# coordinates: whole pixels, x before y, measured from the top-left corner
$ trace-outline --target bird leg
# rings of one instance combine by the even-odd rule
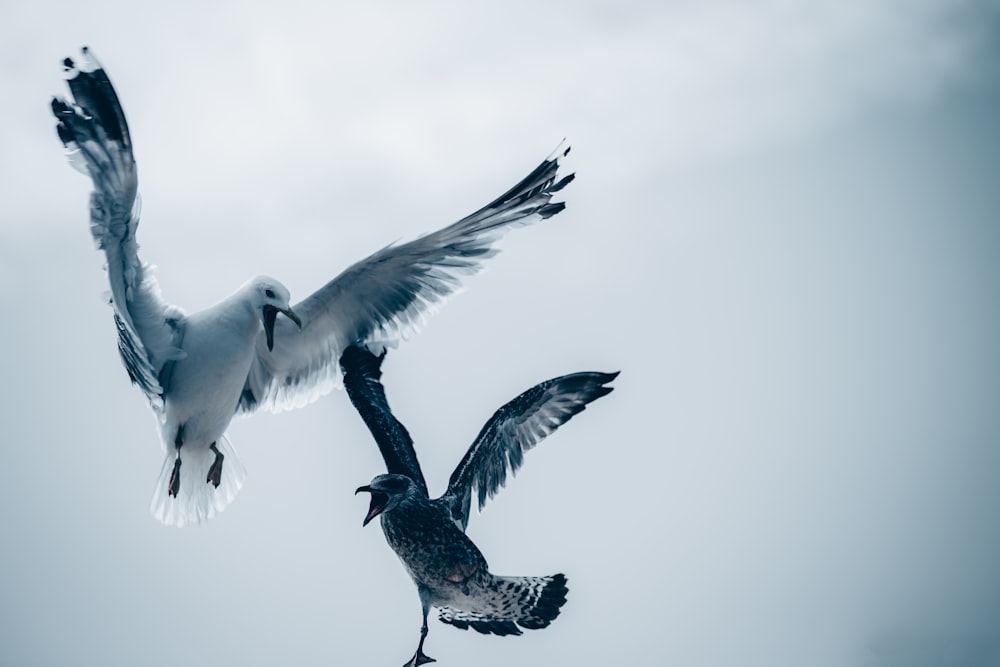
[[[170,479],[168,489],[168,495],[171,497],[176,497],[179,491],[180,479],[180,469],[181,465],[180,450],[183,443],[182,435],[183,431],[183,424],[178,429],[175,439],[175,445],[177,453]]]
[[[422,648],[426,637],[428,633],[427,619],[428,609],[429,605],[425,603],[423,607],[423,618],[419,643],[416,651],[414,655],[403,667],[416,667],[428,663],[436,662],[436,660],[424,654]]]
[[[221,478],[224,456],[217,448],[215,443],[213,442],[209,448],[215,453],[215,458],[208,472],[206,482],[213,484],[215,488],[218,488],[221,482]]]

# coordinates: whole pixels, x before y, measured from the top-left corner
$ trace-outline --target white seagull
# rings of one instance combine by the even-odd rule
[[[358,344],[374,349],[394,345],[412,331],[460,285],[461,276],[479,271],[484,260],[497,253],[496,242],[509,227],[529,224],[558,214],[566,205],[550,202],[552,195],[573,180],[573,175],[557,178],[559,160],[569,152],[561,147],[517,185],[483,208],[453,224],[404,244],[387,246],[351,266],[300,303],[291,306],[289,291],[277,280],[262,275],[252,279],[216,305],[190,315],[163,300],[149,266],[139,259],[136,238],[138,213],[136,165],[124,112],[106,72],[84,47],[79,63],[67,57],[63,62],[72,100],[52,99],[59,137],[68,151],[71,164],[91,178],[90,227],[97,245],[105,253],[120,356],[132,381],[142,389],[156,416],[165,457],[151,504],[152,514],[165,524],[181,526],[205,521],[233,501],[245,478],[245,469],[225,434],[232,417],[264,408],[276,412],[307,404],[339,385],[338,358],[347,345]]]

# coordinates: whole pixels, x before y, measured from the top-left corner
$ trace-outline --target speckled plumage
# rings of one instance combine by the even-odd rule
[[[505,483],[508,467],[512,474],[522,462],[523,453],[586,407],[588,403],[613,391],[607,385],[618,373],[578,373],[548,380],[529,389],[499,409],[485,425],[453,473],[446,493],[430,500],[409,433],[392,414],[380,382],[382,358],[356,347],[348,348],[340,360],[349,397],[375,437],[389,472],[374,478],[370,484],[357,490],[371,493],[371,505],[364,524],[379,516],[386,539],[416,584],[422,602],[424,619],[419,647],[408,665],[414,666],[433,661],[422,652],[429,606],[439,607],[440,620],[461,629],[473,629],[484,634],[519,635],[522,629],[544,629],[558,616],[568,590],[564,574],[541,577],[507,577],[491,574],[485,557],[465,533],[472,493],[478,487],[480,507]]]
[[[485,557],[454,520],[447,499],[429,500],[408,477],[402,477],[408,484],[404,497],[391,512],[381,513],[380,520],[387,542],[398,555],[414,581],[425,590],[431,604],[441,610],[439,619],[462,629],[471,628],[485,634],[510,635],[522,634],[518,626],[533,629],[543,628],[555,619],[566,599],[566,578],[561,574],[545,577],[500,577],[489,572]]]

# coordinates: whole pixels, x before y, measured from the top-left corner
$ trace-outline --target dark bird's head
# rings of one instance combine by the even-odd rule
[[[302,323],[299,317],[294,313],[289,304],[290,298],[289,291],[281,283],[274,279],[266,276],[259,276],[251,281],[249,285],[251,302],[259,314],[265,333],[268,350],[273,350],[275,323],[278,313],[284,314],[301,329]]]
[[[363,522],[364,527],[377,516],[394,508],[408,496],[419,491],[415,483],[408,476],[396,474],[383,474],[374,478],[369,485],[359,487],[355,493],[368,492],[372,495],[369,510]]]

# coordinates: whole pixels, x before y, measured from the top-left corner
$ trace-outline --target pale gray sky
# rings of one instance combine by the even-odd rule
[[[477,208],[523,176],[565,136],[573,146],[564,214],[509,235],[498,258],[384,364],[389,400],[413,435],[433,494],[438,492],[480,426],[499,405],[542,378],[580,370],[622,370],[616,389],[529,454],[523,470],[468,528],[498,574],[568,574],[570,599],[552,627],[515,638],[482,637],[432,622],[426,651],[444,665],[628,664],[906,667],[1000,665],[1000,225],[998,2],[509,2],[481,8],[470,3],[136,3],[95,1],[10,4],[1,27],[0,294],[5,455],[0,468],[0,665],[397,665],[413,653],[420,619],[416,590],[375,526],[360,527],[368,503],[351,492],[381,470],[377,450],[341,391],[299,411],[236,421],[229,432],[250,473],[235,504],[200,529],[166,529],[149,516],[148,501],[162,460],[151,415],[118,361],[102,263],[87,232],[88,181],[67,166],[46,104],[64,90],[59,61],[88,43],[106,66],[122,98],[135,141],[144,206],[139,238],[167,299],[191,311],[215,303],[255,273],[274,274],[301,298],[360,257],[390,242],[432,230]]]

